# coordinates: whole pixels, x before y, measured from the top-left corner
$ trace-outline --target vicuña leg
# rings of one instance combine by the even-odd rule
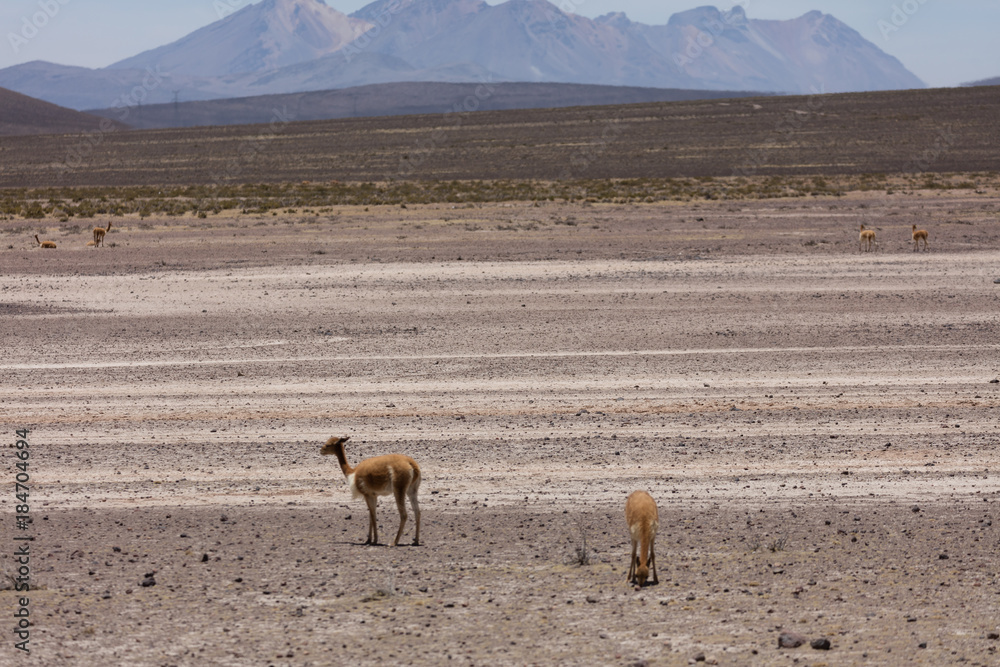
[[[377,522],[377,496],[373,495],[366,495],[364,497],[369,510],[369,525],[368,536],[365,543],[367,545],[378,545]]]

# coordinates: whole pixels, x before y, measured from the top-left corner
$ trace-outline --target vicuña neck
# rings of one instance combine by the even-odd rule
[[[334,448],[334,453],[337,458],[343,473],[347,476],[353,473],[354,469],[348,464],[344,450],[343,445],[341,444]]]

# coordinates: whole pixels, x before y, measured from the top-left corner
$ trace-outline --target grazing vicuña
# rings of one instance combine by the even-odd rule
[[[627,499],[625,511],[626,520],[631,538],[631,555],[627,581],[636,583],[639,587],[645,585],[649,575],[649,569],[652,567],[654,585],[658,583],[655,561],[654,541],[658,528],[658,512],[656,503],[646,491],[634,491]]]
[[[928,232],[925,230],[919,230],[915,224],[912,227],[912,237],[914,244],[914,251],[916,252],[920,246],[920,242],[923,241],[925,252],[927,249]]]
[[[418,501],[418,491],[421,480],[421,473],[418,464],[410,457],[398,454],[383,455],[363,460],[354,468],[348,464],[344,450],[344,444],[350,437],[331,437],[325,444],[321,451],[322,455],[336,455],[342,470],[349,484],[353,497],[363,496],[368,506],[370,519],[368,537],[365,544],[378,544],[377,521],[376,511],[377,495],[394,495],[400,515],[400,525],[392,545],[396,547],[403,532],[407,517],[405,499],[409,497],[415,516],[416,526],[413,545],[419,545],[420,521],[420,511]]]

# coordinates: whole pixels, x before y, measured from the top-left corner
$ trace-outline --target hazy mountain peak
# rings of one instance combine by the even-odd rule
[[[321,0],[265,0],[257,4],[250,5],[175,42],[113,64],[111,69],[156,67],[158,71],[182,73],[197,76],[218,76],[244,72],[265,71],[316,59],[337,51],[373,27],[369,22],[344,15]]]
[[[739,4],[724,12],[709,4],[673,15],[665,25],[644,25],[617,11],[593,20],[569,11],[573,5],[542,0],[510,0],[494,5],[481,0],[376,0],[348,17],[319,0],[262,0],[174,42],[98,71],[47,65],[22,65],[0,70],[0,84],[27,94],[78,108],[106,107],[117,98],[127,99],[140,83],[144,102],[184,100],[296,92],[395,81],[530,81],[696,89],[802,93],[858,91],[924,87],[923,83],[896,60],[831,15],[814,10],[790,20],[750,19]],[[155,70],[158,84],[150,90],[145,84]]]
[[[721,20],[723,16],[722,12],[715,6],[706,5],[675,13],[668,19],[668,26],[677,26],[694,25],[702,27],[708,22]]]
[[[749,21],[744,9],[741,5],[736,5],[725,14],[725,21],[730,25],[736,26],[739,25],[747,25]]]

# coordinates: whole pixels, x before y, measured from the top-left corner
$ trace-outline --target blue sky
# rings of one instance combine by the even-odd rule
[[[789,19],[815,9],[835,15],[885,51],[899,58],[907,68],[932,86],[947,86],[1000,75],[1000,41],[995,34],[1000,22],[1000,2],[992,0],[744,0],[738,3],[727,0],[713,3],[724,10],[740,3],[751,18]],[[100,67],[175,40],[219,18],[219,5],[242,7],[256,0],[3,0],[0,5],[0,68],[36,59],[92,67]],[[553,5],[590,18],[614,11],[622,11],[635,21],[653,24],[665,24],[671,14],[705,4],[714,4],[709,0],[554,0]],[[347,14],[365,5],[368,0],[326,0],[329,5]]]

